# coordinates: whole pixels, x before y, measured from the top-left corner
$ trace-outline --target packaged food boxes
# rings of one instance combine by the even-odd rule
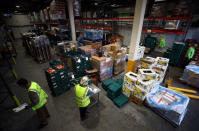
[[[156,80],[157,74],[151,69],[139,69],[138,72],[138,79],[145,81],[152,80]]]
[[[155,80],[144,81],[139,79],[136,81],[136,86],[146,91],[147,92],[151,92],[157,83]]]
[[[132,95],[133,89],[134,88],[131,88],[123,87],[122,90],[122,92],[125,96],[130,97],[131,93]]]
[[[153,63],[154,64],[156,61],[156,59],[152,57],[145,57],[147,58],[142,58],[141,61],[141,68],[149,69]]]
[[[123,87],[125,87],[130,89],[134,88],[133,87],[136,83],[138,75],[132,72],[129,72],[125,74],[124,78]]]
[[[136,59],[138,60],[142,58],[143,58],[144,54],[145,48],[144,46],[139,46],[137,53],[137,58]]]
[[[159,85],[157,85],[157,88],[147,95],[146,100],[147,103],[149,107],[161,116],[172,123],[178,126],[180,125],[186,113],[188,105],[190,99],[182,94],[161,86]]]
[[[157,63],[158,64],[162,65],[167,66],[169,62],[169,59],[161,57],[157,57],[156,59]]]
[[[112,77],[113,71],[113,61],[111,57],[104,57],[92,56],[92,63],[95,68],[97,68],[97,69],[99,72],[99,76],[101,81],[109,78]]]
[[[138,86],[134,86],[134,89],[131,95],[133,96],[131,97],[134,97],[143,102],[145,99],[148,93],[147,91],[142,88],[141,88]]]
[[[152,70],[157,74],[157,81],[159,81],[161,83],[163,80],[165,76],[166,71],[168,66],[158,65],[160,64],[155,64],[152,66]]]
[[[124,71],[125,67],[125,62],[126,58],[125,60],[125,54],[121,53],[117,53],[116,57],[114,59],[114,63],[113,68],[115,76],[116,75]]]

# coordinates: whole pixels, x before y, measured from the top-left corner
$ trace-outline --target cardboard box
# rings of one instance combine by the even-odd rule
[[[123,87],[127,87],[128,88],[133,89],[133,88],[136,83],[138,75],[132,72],[129,72],[125,74],[124,78]]]
[[[131,89],[124,86],[122,89],[122,93],[128,97],[130,97],[130,96],[133,92],[133,88],[131,88]]]
[[[138,79],[145,81],[152,80],[156,80],[157,76],[157,74],[151,69],[139,69],[138,72]]]
[[[168,66],[169,60],[169,59],[161,57],[157,57],[156,59],[157,63],[158,64],[166,66]]]
[[[134,86],[134,89],[132,93],[132,96],[143,102],[145,99],[148,93],[147,91],[143,89],[138,86]]]
[[[136,82],[136,87],[138,87],[142,89],[143,90],[148,93],[152,91],[155,87],[157,83],[156,80],[143,81],[143,80],[138,79]]]
[[[104,57],[92,56],[92,63],[95,68],[97,68],[97,69],[99,72],[99,76],[100,80],[104,80],[109,78],[112,77],[113,69],[113,62],[112,58],[108,57]]]

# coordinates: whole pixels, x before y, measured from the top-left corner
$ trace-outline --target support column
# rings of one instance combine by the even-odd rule
[[[72,41],[74,41],[75,43],[76,39],[76,35],[75,26],[74,19],[73,6],[73,0],[67,0],[68,4],[68,10],[69,14],[70,24],[71,31]]]
[[[137,52],[139,47],[140,39],[142,31],[143,21],[144,21],[144,17],[147,1],[148,0],[136,0],[136,3],[134,16],[132,32],[131,37],[130,47],[129,54],[129,58],[127,68],[127,72],[130,71],[134,71],[136,63],[137,57]]]

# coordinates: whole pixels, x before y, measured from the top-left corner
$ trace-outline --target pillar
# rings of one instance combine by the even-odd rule
[[[72,41],[74,41],[75,43],[76,39],[76,35],[75,26],[74,19],[73,6],[73,0],[67,0],[68,4],[68,9],[69,15],[70,25],[71,31]]]
[[[136,63],[137,57],[137,52],[139,47],[140,39],[142,31],[143,21],[144,21],[144,17],[147,1],[148,0],[136,0],[136,2],[134,16],[132,31],[131,38],[129,54],[128,62],[127,67],[127,72],[130,71],[134,71]]]

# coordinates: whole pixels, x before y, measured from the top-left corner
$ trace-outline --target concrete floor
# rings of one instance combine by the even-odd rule
[[[81,122],[79,118],[79,113],[78,109],[75,104],[74,98],[74,94],[73,89],[60,96],[56,97],[52,97],[50,93],[44,73],[44,69],[48,67],[48,63],[43,64],[39,64],[34,61],[31,57],[26,55],[24,49],[19,41],[17,44],[17,52],[18,50],[17,63],[15,67],[19,77],[23,77],[37,82],[45,89],[49,96],[47,107],[51,115],[49,119],[49,125],[41,130],[44,131],[90,131],[125,131],[129,130],[140,131],[199,131],[199,125],[198,127],[199,117],[199,102],[196,100],[190,100],[188,111],[183,122],[180,127],[176,128],[146,107],[144,106],[139,106],[135,104],[130,102],[121,108],[117,108],[112,102],[106,95],[106,92],[102,89],[100,96],[100,101],[99,108],[95,107],[90,110],[90,114],[89,118],[85,122]],[[0,131],[36,131],[39,124],[37,120],[36,114],[31,110],[25,110],[21,112],[17,113],[11,112],[14,105],[9,97],[4,103],[0,105]],[[28,98],[26,92],[15,84],[16,81],[10,72],[6,72],[4,76],[12,89],[15,92],[21,103],[27,102]],[[171,68],[170,74],[176,78],[180,76],[183,70],[176,68]],[[177,81],[175,81],[174,84],[181,87],[188,87],[187,85],[181,84]],[[2,87],[2,83],[0,83],[1,87],[0,90],[5,90]]]

